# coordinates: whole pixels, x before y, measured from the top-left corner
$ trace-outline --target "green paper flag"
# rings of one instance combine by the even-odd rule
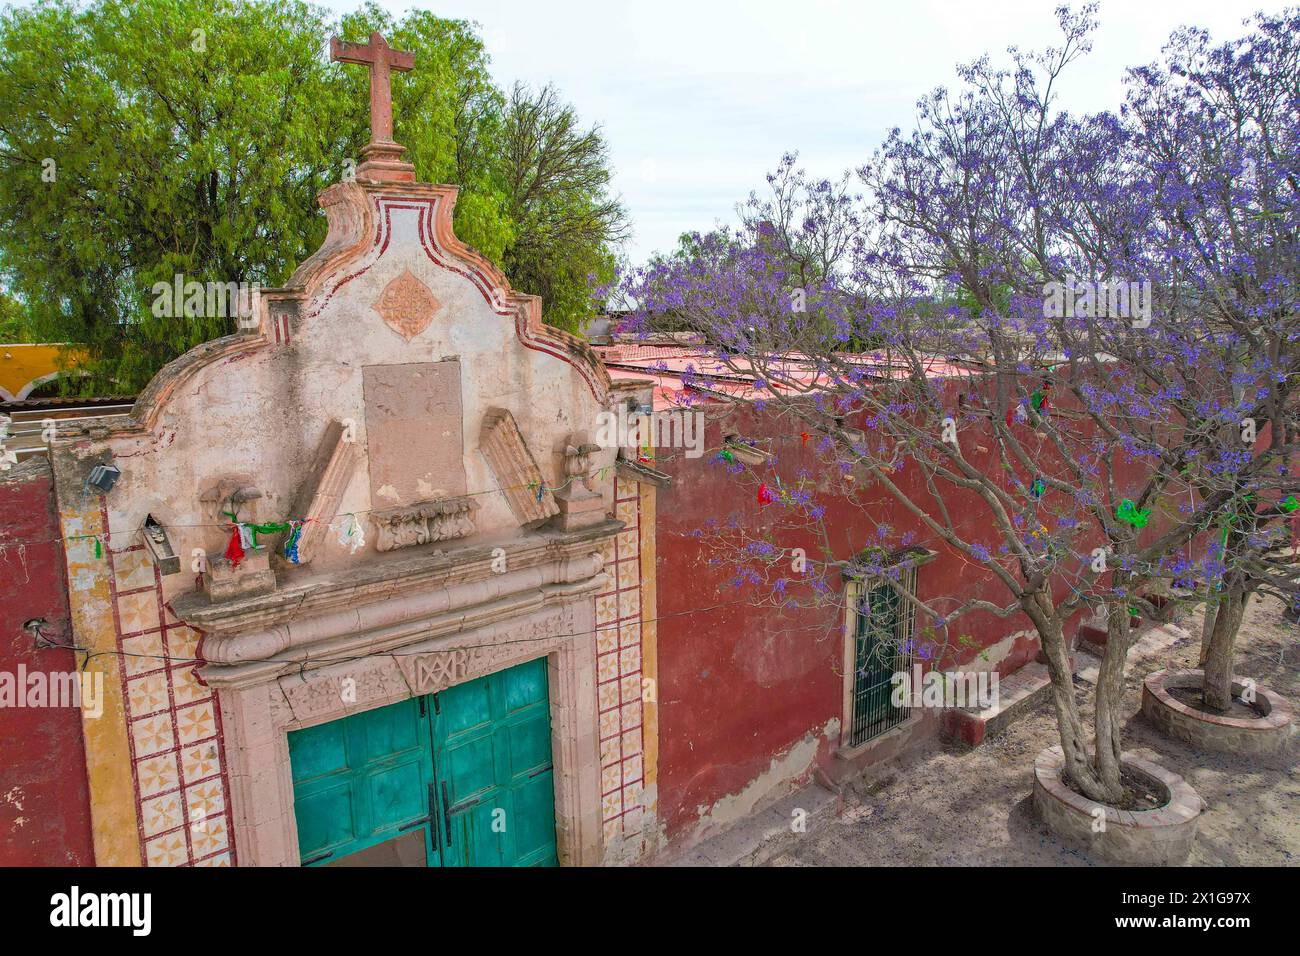
[[[1129,524],[1137,529],[1147,526],[1150,514],[1150,509],[1138,509],[1133,501],[1129,499],[1123,499],[1117,511],[1116,516],[1118,520]]]
[[[1280,503],[1281,508],[1288,513],[1294,512],[1298,509],[1300,509],[1300,501],[1298,501],[1294,495],[1289,496]]]

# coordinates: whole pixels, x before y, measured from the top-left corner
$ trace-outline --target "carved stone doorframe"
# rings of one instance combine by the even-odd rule
[[[579,593],[528,614],[472,630],[432,638],[369,657],[341,661],[305,671],[245,683],[222,668],[205,667],[204,678],[218,688],[230,778],[234,840],[240,865],[281,866],[300,865],[287,733],[429,693],[545,656],[548,664],[558,854],[561,865],[598,865],[601,858],[600,780],[595,671],[594,606],[589,594]]]

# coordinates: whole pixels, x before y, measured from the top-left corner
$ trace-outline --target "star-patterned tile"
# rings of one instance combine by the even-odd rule
[[[167,753],[137,761],[137,775],[141,796],[146,798],[168,790],[174,789],[180,785],[176,753]]]

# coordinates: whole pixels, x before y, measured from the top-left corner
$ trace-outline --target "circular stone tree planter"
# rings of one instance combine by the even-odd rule
[[[1192,787],[1180,776],[1127,752],[1120,759],[1125,770],[1139,777],[1156,793],[1165,797],[1164,803],[1156,809],[1133,811],[1122,810],[1090,799],[1069,788],[1063,780],[1064,760],[1062,748],[1058,745],[1042,751],[1035,760],[1033,801],[1042,819],[1055,834],[1085,847],[1089,853],[1113,862],[1130,864],[1167,865],[1181,863],[1188,855],[1197,832],[1200,814],[1205,804]]]
[[[1255,706],[1262,714],[1256,718],[1220,715],[1193,708],[1170,695],[1170,689],[1200,690],[1203,675],[1200,669],[1156,671],[1144,679],[1141,708],[1144,717],[1165,734],[1188,743],[1198,748],[1249,755],[1270,755],[1279,752],[1293,731],[1293,712],[1289,703],[1277,693],[1260,686],[1254,686]],[[1234,678],[1232,688],[1235,697],[1245,690],[1244,680]]]

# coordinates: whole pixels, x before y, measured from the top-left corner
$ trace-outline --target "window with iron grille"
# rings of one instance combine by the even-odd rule
[[[907,595],[915,593],[916,567],[901,570],[901,578],[896,584],[877,577],[849,583],[849,607],[847,661],[851,660],[852,669],[848,680],[847,747],[856,747],[902,723],[912,714],[910,706],[895,707],[892,699],[893,675],[900,672],[910,674],[914,661],[913,634],[915,622],[915,606]]]

